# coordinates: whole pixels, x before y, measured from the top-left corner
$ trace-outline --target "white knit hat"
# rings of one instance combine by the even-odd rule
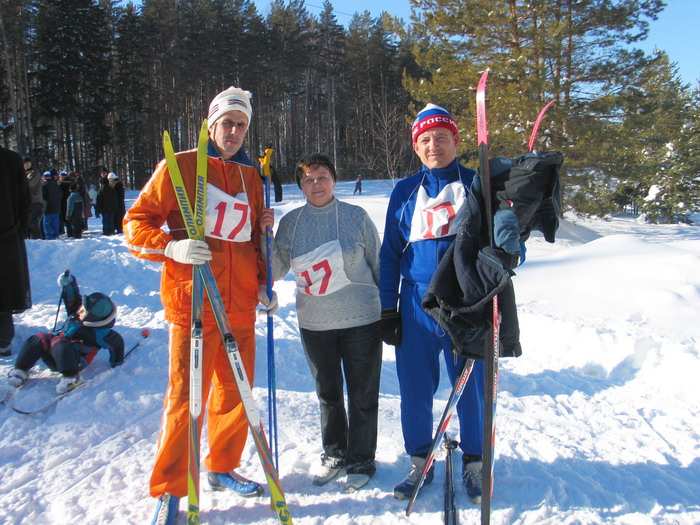
[[[208,126],[210,127],[225,113],[236,110],[244,113],[248,118],[249,126],[252,119],[252,107],[250,101],[252,94],[248,91],[232,86],[217,95],[210,103],[208,115]]]

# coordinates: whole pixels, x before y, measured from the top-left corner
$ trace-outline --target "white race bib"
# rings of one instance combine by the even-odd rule
[[[341,246],[339,240],[333,240],[321,245],[310,252],[291,259],[291,268],[294,275],[298,292],[314,296],[328,295],[343,288],[351,283],[345,272]]]
[[[251,215],[246,193],[241,193],[234,197],[228,194],[211,184],[207,184],[207,202],[205,231],[207,236],[231,242],[249,242],[252,237]]]
[[[467,194],[464,185],[460,180],[446,185],[435,199],[428,196],[423,186],[418,187],[415,209],[412,218],[409,242],[414,242],[429,239],[434,239],[456,234],[465,215]]]

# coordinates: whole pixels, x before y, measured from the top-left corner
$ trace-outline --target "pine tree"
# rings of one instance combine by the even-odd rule
[[[0,2],[0,127],[4,135],[2,143],[23,155],[31,151],[33,144],[33,135],[31,127],[31,116],[28,67],[27,58],[27,45],[30,23],[28,0],[10,2]],[[14,137],[13,145],[10,137]]]
[[[415,48],[416,62],[424,70],[419,77],[407,78],[405,85],[417,103],[413,110],[427,102],[437,103],[449,109],[458,121],[463,144],[460,150],[463,157],[468,158],[475,152],[473,92],[481,71],[488,67],[492,70],[489,93],[490,146],[494,155],[514,155],[524,151],[532,123],[540,106],[555,96],[558,101],[543,126],[549,129],[550,143],[543,145],[567,150],[567,166],[578,168],[580,173],[590,172],[591,166],[587,161],[589,143],[580,144],[580,136],[595,128],[597,116],[590,111],[600,97],[615,92],[625,85],[627,76],[639,67],[644,54],[629,50],[629,46],[646,35],[649,19],[655,19],[663,6],[662,0],[637,1],[633,0],[528,0],[420,0],[414,11],[412,32],[422,36]]]
[[[139,188],[146,182],[150,169],[157,162],[158,157],[149,155],[145,138],[147,128],[145,124],[149,119],[147,95],[149,91],[147,82],[149,69],[146,60],[148,54],[145,49],[144,24],[133,4],[129,4],[119,11],[115,26],[116,32],[114,47],[114,65],[112,74],[114,99],[112,146],[115,169],[122,171],[131,188]]]
[[[102,3],[96,0],[85,0],[84,6],[79,8],[81,16],[76,22],[78,26],[80,57],[80,66],[78,75],[80,80],[80,93],[78,113],[79,125],[81,132],[80,143],[83,152],[78,156],[75,168],[82,170],[87,166],[97,164],[111,141],[111,131],[107,123],[108,115],[113,106],[113,90],[111,53],[114,34],[113,13],[110,2]]]
[[[308,81],[311,71],[312,39],[310,18],[301,1],[293,0],[286,5],[280,0],[275,0],[271,6],[271,12],[267,19],[270,35],[269,53],[272,58],[266,77],[274,96],[270,101],[270,110],[274,113],[273,122],[275,126],[270,135],[278,138],[277,151],[283,168],[290,172],[290,167],[307,152],[309,147],[306,124],[313,94],[308,91]]]
[[[387,148],[393,141],[392,137],[397,133],[396,127],[402,128],[404,107],[402,97],[396,95],[401,83],[401,72],[397,70],[397,46],[391,40],[389,31],[385,27],[381,18],[372,18],[366,10],[363,14],[356,13],[349,24],[347,42],[347,88],[352,95],[348,105],[347,121],[353,124],[347,128],[345,139],[345,147],[358,163],[347,165],[352,172],[368,168],[371,173],[382,177],[391,175],[397,168],[387,156]]]
[[[618,98],[623,115],[613,143],[611,173],[619,194],[629,188],[627,192],[649,222],[676,222],[686,220],[693,197],[689,193],[691,181],[695,176],[689,168],[688,161],[693,158],[687,152],[689,137],[686,130],[692,124],[688,116],[693,112],[690,87],[681,83],[676,64],[671,63],[665,52],[657,51],[653,60],[636,74],[634,81]]]
[[[700,82],[692,92],[687,121],[682,131],[682,147],[679,155],[678,170],[680,174],[679,186],[685,198],[679,206],[686,212],[685,219],[700,212]]]
[[[54,159],[63,159],[63,167],[67,169],[82,169],[83,165],[98,156],[98,151],[108,143],[108,133],[105,122],[110,105],[109,81],[111,36],[109,10],[93,0],[38,0],[33,21],[36,28],[32,58],[37,71],[35,89],[37,104],[35,112],[38,146],[47,148],[47,156]]]
[[[306,89],[315,95],[316,102],[315,106],[319,119],[312,119],[312,124],[318,124],[310,131],[314,142],[318,145],[315,149],[328,152],[336,165],[339,166],[339,119],[343,119],[347,108],[345,92],[343,88],[346,56],[346,34],[344,29],[337,21],[331,4],[328,0],[324,0],[323,10],[314,22],[312,31],[313,45],[312,59],[313,69]]]
[[[147,107],[153,109],[153,113],[147,124],[146,134],[151,143],[148,149],[160,158],[162,154],[161,141],[163,130],[169,131],[177,149],[186,149],[192,145],[187,136],[183,136],[182,113],[185,101],[183,96],[179,95],[179,89],[183,84],[180,76],[187,73],[180,55],[180,29],[183,22],[179,17],[177,0],[143,0],[141,14],[144,33],[145,60],[148,68],[147,80],[149,87],[147,94]]]

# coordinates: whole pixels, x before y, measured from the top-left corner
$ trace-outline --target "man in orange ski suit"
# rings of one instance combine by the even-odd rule
[[[161,279],[161,297],[169,327],[169,380],[164,402],[164,410],[154,469],[150,481],[150,495],[159,499],[158,513],[162,506],[176,514],[179,499],[187,494],[187,479],[192,272],[193,266],[209,260],[251,385],[254,377],[255,349],[255,310],[259,301],[273,314],[277,304],[276,294],[269,301],[266,292],[266,266],[260,251],[260,233],[273,223],[261,216],[264,204],[264,195],[260,176],[241,146],[252,117],[249,92],[232,87],[214,97],[209,110],[209,128],[206,241],[188,239],[165,159],[161,161],[123,221],[125,238],[130,251],[138,257],[164,263]],[[254,496],[263,492],[261,486],[236,474],[247,437],[248,424],[235,380],[212,312],[205,293],[203,324],[202,394],[203,406],[207,402],[209,453],[205,460],[212,488],[220,490],[228,488],[244,496]],[[196,161],[197,153],[195,149],[178,153],[177,159],[190,202],[194,204]],[[167,222],[168,230],[160,229]]]

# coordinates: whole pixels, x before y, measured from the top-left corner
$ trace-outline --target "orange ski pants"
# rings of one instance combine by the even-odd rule
[[[204,341],[202,365],[202,391],[203,409],[200,415],[198,428],[201,433],[205,402],[206,404],[209,453],[205,460],[206,469],[213,472],[227,472],[238,467],[247,438],[248,423],[228,357],[223,346],[217,325],[210,314],[204,318]],[[190,325],[169,324],[169,381],[164,400],[164,409],[155,462],[150,481],[150,495],[157,498],[166,493],[182,498],[187,495],[189,399]],[[255,357],[255,312],[228,315],[232,329],[251,388],[253,384]]]

